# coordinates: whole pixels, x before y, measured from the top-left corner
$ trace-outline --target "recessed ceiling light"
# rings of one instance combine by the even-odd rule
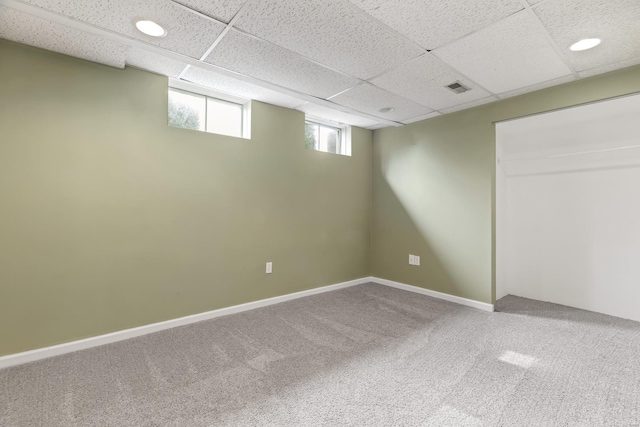
[[[137,29],[143,33],[150,36],[157,37],[162,37],[167,34],[166,30],[161,26],[153,21],[147,20],[140,20],[135,23]]]
[[[570,50],[575,51],[581,51],[590,49],[595,47],[601,43],[601,40],[597,38],[591,38],[587,39],[584,39],[577,42],[570,46]]]
[[[384,113],[389,113],[394,111],[396,109],[392,107],[386,107],[381,109],[380,108],[379,112]]]

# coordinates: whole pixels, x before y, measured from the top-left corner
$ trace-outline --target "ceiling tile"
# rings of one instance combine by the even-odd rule
[[[169,0],[112,0],[108,1],[96,0],[23,0],[27,3],[49,10],[122,34],[186,55],[199,59],[224,29],[225,25],[197,15],[188,11]],[[159,38],[148,36],[138,31],[135,27],[134,22],[141,19],[152,20],[161,25],[167,30],[167,36]]]
[[[484,98],[491,94],[483,90],[434,56],[427,54],[403,65],[379,77],[372,79],[371,82],[382,88],[434,109],[438,110],[474,100]],[[458,81],[472,90],[461,94],[457,94],[444,86]]]
[[[310,103],[308,103],[296,108],[297,110],[305,112],[308,115],[328,120],[360,127],[364,128],[376,125],[380,122],[340,111]]]
[[[441,113],[437,112],[433,112],[428,114],[412,118],[407,120],[403,120],[402,123],[405,124],[409,124],[429,119],[442,115]]]
[[[297,54],[276,45],[232,29],[222,40],[205,60],[220,67],[276,84],[294,90],[321,98],[327,98],[358,84],[359,80],[332,70],[308,60]]]
[[[576,77],[573,75],[568,75],[560,78],[522,88],[500,94],[497,96],[501,99],[504,99],[539,90],[566,83],[576,80]]]
[[[177,61],[140,49],[130,47],[127,55],[126,64],[132,66],[170,77],[177,77],[187,65],[179,61]]]
[[[442,46],[450,42],[508,16],[524,8],[520,0],[467,0],[443,1],[405,0],[400,5],[398,0],[348,0],[352,3],[412,40],[424,48],[431,50]]]
[[[242,97],[289,108],[294,108],[303,104],[305,101],[267,89],[227,76],[192,66],[184,74],[183,79],[218,91]]]
[[[55,23],[12,9],[0,7],[0,38],[9,40],[92,61],[119,68],[124,68],[125,60],[127,53],[127,47],[112,41]]]
[[[499,99],[494,96],[490,97],[463,104],[453,107],[441,110],[441,114],[447,114],[475,107],[493,102]]]
[[[501,93],[543,82],[566,75],[572,72],[557,54],[544,30],[530,9],[511,16],[493,25],[454,42],[442,48],[435,50],[434,54],[493,93]]]
[[[376,87],[370,84],[365,83],[331,99],[331,101],[344,106],[388,120],[399,121],[430,113],[432,110],[409,100]],[[381,113],[379,110],[387,107],[393,107],[394,111],[387,113]]]
[[[584,71],[578,73],[581,78],[584,78],[593,76],[608,72],[614,71],[620,69],[633,66],[640,64],[640,57],[635,58],[616,63]]]
[[[228,0],[222,1],[200,0],[174,0],[178,3],[211,17],[226,23],[230,22],[236,14],[240,11],[242,7],[248,0]]]
[[[270,1],[259,1],[247,10],[237,23],[238,28],[333,68],[366,80],[399,64],[410,60],[424,53],[423,49],[342,0],[274,0]]]
[[[578,71],[582,71],[623,61],[640,56],[640,0],[555,0],[542,3],[533,9],[562,51],[567,59]],[[602,44],[590,50],[579,52],[572,52],[567,47],[583,38],[602,38]]]
[[[376,125],[368,127],[367,129],[371,130],[375,130],[384,128],[389,127],[389,125],[382,123]]]

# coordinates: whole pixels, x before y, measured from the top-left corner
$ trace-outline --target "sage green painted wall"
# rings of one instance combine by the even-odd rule
[[[370,275],[371,183],[371,131],[353,128],[353,157],[308,151],[304,147],[304,115],[299,112],[254,101],[252,109],[252,141],[167,127],[167,78],[131,68],[120,70],[0,40],[0,356],[224,307],[322,286]],[[264,274],[266,260],[274,262],[272,275]]]
[[[374,131],[373,156],[373,187],[372,269],[375,276],[488,303],[495,300],[495,234],[494,229],[495,131],[493,122],[640,91],[640,67],[634,67],[505,100],[398,128],[387,128]],[[409,266],[408,259],[409,253],[421,256],[421,267]]]

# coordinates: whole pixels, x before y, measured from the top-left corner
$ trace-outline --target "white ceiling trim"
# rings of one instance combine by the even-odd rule
[[[418,116],[410,119],[404,120],[403,121],[404,124],[409,124],[429,119],[440,116],[443,114],[437,111],[435,111],[424,115]]]
[[[640,57],[637,57],[602,66],[595,67],[579,72],[580,78],[586,78],[601,74],[605,72],[609,72],[617,70],[628,67],[635,66],[640,64]]]
[[[387,126],[401,127],[402,123],[378,117],[303,93],[242,74],[238,73],[165,49],[125,35],[121,34],[47,10],[16,0],[0,0],[0,5],[4,6],[63,25],[108,39],[117,42],[163,56],[167,58],[183,62],[191,66],[215,72],[251,84],[325,107],[356,115],[383,123]]]

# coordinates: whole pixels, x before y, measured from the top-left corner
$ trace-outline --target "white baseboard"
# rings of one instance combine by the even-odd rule
[[[336,290],[370,282],[372,278],[366,277],[349,281],[284,295],[215,310],[137,327],[70,342],[0,357],[0,369],[6,368],[47,358],[107,344],[132,338],[172,328],[254,309],[308,296]]]
[[[321,293],[332,291],[371,282],[452,302],[490,312],[494,311],[494,305],[421,288],[414,286],[375,277],[362,278],[340,283],[238,305],[142,326],[52,346],[0,357],[0,369],[6,368],[60,355],[112,343],[168,329],[232,314],[238,313]]]
[[[375,277],[370,277],[369,280],[376,283],[392,287],[399,289],[424,295],[443,300],[490,312],[494,312],[494,305],[478,301],[452,295],[426,289],[415,286],[389,280]]]

